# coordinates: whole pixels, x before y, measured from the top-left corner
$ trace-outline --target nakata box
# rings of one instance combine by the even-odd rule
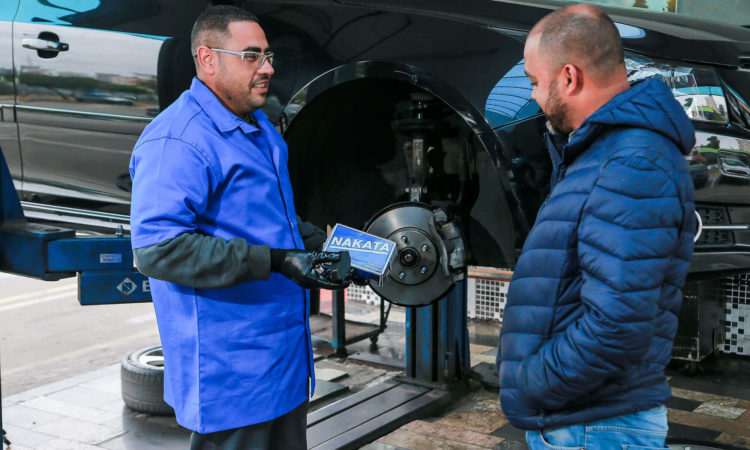
[[[396,245],[393,241],[360,231],[340,224],[336,224],[323,246],[323,250],[332,252],[339,251],[348,251],[351,259],[351,265],[357,272],[360,277],[374,280],[379,286],[390,271],[391,263],[395,253]]]

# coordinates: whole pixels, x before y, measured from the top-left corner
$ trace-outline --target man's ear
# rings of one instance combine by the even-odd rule
[[[565,64],[561,70],[562,84],[562,89],[565,94],[570,95],[574,95],[579,92],[583,85],[582,73],[574,64]]]
[[[211,51],[208,47],[204,46],[199,46],[196,51],[196,58],[197,62],[201,69],[205,73],[212,74],[215,70],[215,53]]]

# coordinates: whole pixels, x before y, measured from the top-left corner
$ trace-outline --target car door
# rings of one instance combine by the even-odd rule
[[[22,172],[15,111],[14,84],[12,50],[11,44],[12,40],[12,21],[17,9],[18,1],[5,1],[0,4],[0,42],[4,43],[0,47],[0,146],[17,189],[21,187]]]
[[[194,71],[189,51],[189,34],[193,21],[206,5],[206,0],[21,0],[14,24],[13,56],[17,73],[17,118],[21,152],[24,164],[24,206],[27,216],[102,225],[108,223],[127,225],[130,191],[129,160],[133,146],[144,127],[188,85]]]

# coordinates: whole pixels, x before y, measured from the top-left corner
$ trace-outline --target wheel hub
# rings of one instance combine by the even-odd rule
[[[461,278],[463,273],[463,246],[450,241],[440,232],[441,226],[436,219],[436,214],[430,206],[421,203],[410,202],[393,205],[376,214],[365,229],[366,232],[391,240],[397,244],[397,255],[392,264],[390,273],[381,286],[371,285],[373,290],[390,302],[405,306],[420,306],[429,304],[445,295],[455,281]],[[456,259],[450,250],[458,250],[461,254],[460,266],[453,267],[448,263]]]

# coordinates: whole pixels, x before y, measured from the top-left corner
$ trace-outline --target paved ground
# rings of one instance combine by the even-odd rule
[[[117,363],[130,351],[160,342],[153,307],[150,303],[120,305],[80,306],[77,300],[77,282],[74,277],[54,282],[48,282],[0,273],[0,355],[2,363],[2,393],[7,396],[63,379]]]
[[[686,386],[681,388],[673,387],[674,398],[668,404],[670,429],[668,443],[702,443],[708,445],[728,445],[721,448],[750,448],[750,392],[747,388],[750,364],[745,363],[742,374],[736,375],[744,377],[745,387],[730,386],[708,376],[695,379],[675,375],[671,379],[673,386]],[[506,449],[526,449],[523,432],[509,424],[502,413],[495,393],[483,389],[466,396],[450,410],[439,416],[415,421],[363,448],[371,450],[396,449],[476,449],[483,448]]]
[[[178,448],[185,448],[189,433],[170,418],[134,413],[123,406],[119,389],[119,365],[115,364],[11,395],[3,399],[3,417],[13,450],[38,449],[136,449],[140,450]],[[669,374],[675,397],[669,404],[670,436],[671,440],[691,438],[707,442],[732,444],[744,448],[750,448],[750,360],[722,357],[707,365],[704,373],[688,375],[674,371]],[[364,447],[371,450],[394,449],[427,449],[526,448],[522,432],[509,424],[500,410],[496,393],[480,388],[466,396],[441,415],[414,421]],[[332,350],[323,343],[316,346],[318,379],[332,381],[346,386],[353,392],[388,378],[394,373],[326,356]],[[378,353],[388,358],[397,359],[403,355],[403,310],[394,310],[386,333],[381,336],[375,348],[367,340],[349,346],[350,353]],[[478,368],[493,362],[499,328],[496,324],[477,322],[470,325],[472,364]],[[350,319],[375,321],[374,308],[358,304],[348,304],[347,309]],[[340,396],[318,402],[313,409],[337,400]]]

